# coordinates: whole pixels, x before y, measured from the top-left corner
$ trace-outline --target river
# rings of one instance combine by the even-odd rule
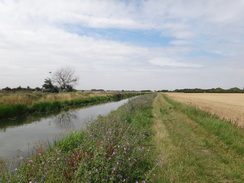
[[[32,155],[36,146],[40,145],[42,143],[46,143],[48,142],[52,144],[54,140],[59,138],[67,134],[67,131],[78,130],[84,128],[86,124],[90,121],[94,120],[100,115],[104,116],[108,115],[111,111],[115,110],[120,106],[126,103],[129,100],[127,99],[119,101],[107,103],[89,107],[73,110],[66,112],[61,113],[57,115],[43,118],[39,118],[38,120],[31,122],[26,123],[21,121],[22,126],[18,124],[18,121],[14,121],[19,125],[13,125],[9,127],[0,128],[0,158],[7,160],[16,159],[20,156],[26,158]],[[14,122],[10,121],[8,122],[12,124]]]

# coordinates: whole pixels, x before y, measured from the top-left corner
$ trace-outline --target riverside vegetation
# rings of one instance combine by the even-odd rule
[[[30,182],[142,182],[151,181],[154,177],[154,171],[158,164],[159,159],[154,157],[155,155],[150,143],[152,136],[151,130],[152,120],[152,105],[153,95],[144,95],[131,100],[125,105],[114,111],[108,117],[99,117],[99,119],[89,124],[85,130],[74,132],[60,141],[55,142],[54,146],[45,148],[43,145],[36,148],[37,152],[35,156],[24,160],[19,156],[20,166],[13,172],[3,172],[1,177],[0,182],[9,182],[13,183]]]
[[[14,94],[0,95],[0,119],[3,119],[13,117],[18,117],[29,114],[34,113],[42,113],[54,111],[59,111],[63,109],[67,109],[71,108],[84,106],[88,105],[101,103],[110,101],[119,100],[130,97],[138,95],[143,93],[135,93],[137,92],[129,93],[117,93],[105,92],[101,93],[91,92],[92,93],[84,92],[69,92],[71,93],[51,94],[40,93],[34,94],[36,93],[30,94]]]
[[[144,95],[130,101],[126,104],[106,117],[100,117],[97,121],[90,123],[85,130],[72,133],[67,137],[60,141],[55,142],[55,145],[47,148],[41,146],[37,148],[37,153],[35,156],[25,160],[19,157],[20,165],[14,172],[2,172],[2,176],[0,182],[98,182],[133,182],[137,183],[148,182],[159,183],[166,182],[208,182],[241,183],[244,179],[244,161],[243,157],[244,151],[244,136],[243,129],[237,127],[228,122],[208,113],[173,100],[166,95],[159,92],[155,98],[153,95]]]

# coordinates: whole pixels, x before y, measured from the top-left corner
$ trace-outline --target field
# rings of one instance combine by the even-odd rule
[[[182,102],[186,104],[189,104],[200,109],[209,113],[215,115],[228,121],[243,128],[244,126],[244,94],[224,94],[198,93],[167,93],[167,95],[176,100]]]

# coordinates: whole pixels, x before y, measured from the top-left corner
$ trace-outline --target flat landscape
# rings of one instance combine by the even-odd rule
[[[236,94],[216,93],[167,93],[167,95],[176,100],[193,106],[198,108],[209,113],[217,116],[230,122],[243,128],[244,126],[244,94]]]

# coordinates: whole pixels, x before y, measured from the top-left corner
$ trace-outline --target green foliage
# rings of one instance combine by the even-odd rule
[[[42,87],[43,87],[43,91],[45,92],[58,93],[59,91],[58,92],[58,87],[53,85],[52,80],[50,78],[46,78]]]
[[[16,104],[12,105],[8,105],[0,106],[0,119],[9,118],[9,117],[18,116],[26,115],[28,111],[28,110],[27,106],[20,104]]]

